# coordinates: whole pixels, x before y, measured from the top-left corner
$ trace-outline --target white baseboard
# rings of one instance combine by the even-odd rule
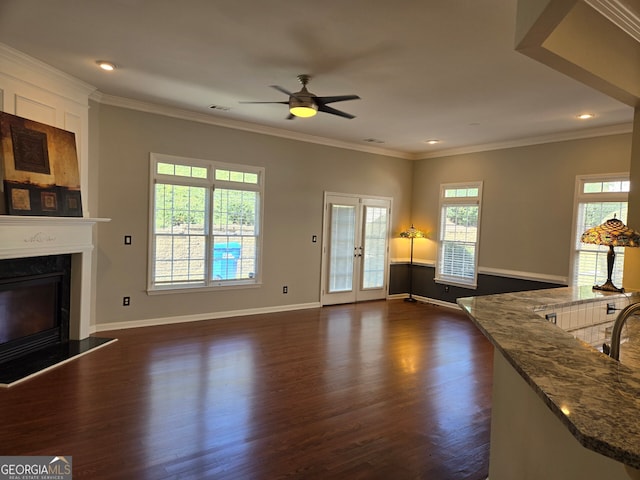
[[[182,323],[210,320],[243,316],[299,310],[314,308],[318,308],[322,306],[319,302],[314,302],[310,303],[286,305],[272,307],[205,313],[200,314],[176,316],[119,322],[102,323],[94,326],[91,330],[91,333],[95,333],[107,331]],[[457,304],[421,296],[417,295],[412,296],[417,300],[424,303],[428,303],[448,308],[461,309]],[[386,299],[401,299],[408,298],[408,294],[396,294],[392,295],[388,295]]]
[[[272,307],[227,311],[177,316],[120,322],[104,323],[96,325],[92,333],[114,330],[153,326],[174,324],[234,317],[279,312],[317,308],[321,306],[319,302],[288,305],[283,305]]]
[[[404,293],[402,294],[391,294],[387,295],[386,299],[388,300],[401,299],[408,298],[408,294],[404,294]]]

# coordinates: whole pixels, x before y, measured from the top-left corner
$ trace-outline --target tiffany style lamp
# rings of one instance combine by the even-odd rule
[[[413,273],[413,243],[415,238],[425,238],[426,236],[424,232],[415,228],[413,223],[410,228],[400,233],[400,237],[405,238],[409,238],[411,242],[410,247],[410,259],[409,282],[409,297],[404,300],[410,302],[416,302],[412,295]]]
[[[619,288],[614,285],[611,278],[615,259],[614,247],[640,247],[640,233],[628,227],[614,215],[614,218],[610,219],[598,226],[589,229],[582,234],[581,241],[584,243],[609,246],[609,250],[607,254],[607,279],[604,284],[594,286],[592,289],[615,292],[623,292],[624,288]]]

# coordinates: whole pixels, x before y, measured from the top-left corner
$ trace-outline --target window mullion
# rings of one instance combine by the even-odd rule
[[[213,236],[212,232],[213,218],[213,198],[215,187],[213,184],[208,191],[206,211],[207,210],[205,229],[205,246],[206,250],[205,255],[205,285],[212,285],[212,268]]]

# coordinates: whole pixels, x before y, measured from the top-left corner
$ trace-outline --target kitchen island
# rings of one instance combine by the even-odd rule
[[[557,311],[571,311],[572,317],[597,318],[601,310],[619,310],[628,304],[640,301],[637,293],[628,294],[601,292],[583,287],[567,287],[552,289],[464,298],[457,302],[495,347],[489,480],[538,479],[579,480],[602,478],[609,480],[635,478],[640,469],[640,369],[616,361],[554,323]],[[611,319],[615,321],[615,312],[610,311]]]

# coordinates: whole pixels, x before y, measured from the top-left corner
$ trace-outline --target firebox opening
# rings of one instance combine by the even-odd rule
[[[39,348],[68,339],[68,327],[64,329],[61,320],[60,308],[61,300],[63,272],[0,280],[0,363]]]
[[[71,255],[57,255],[53,256],[4,260],[0,261],[0,364],[23,356],[51,345],[67,341],[69,337],[69,316]]]

